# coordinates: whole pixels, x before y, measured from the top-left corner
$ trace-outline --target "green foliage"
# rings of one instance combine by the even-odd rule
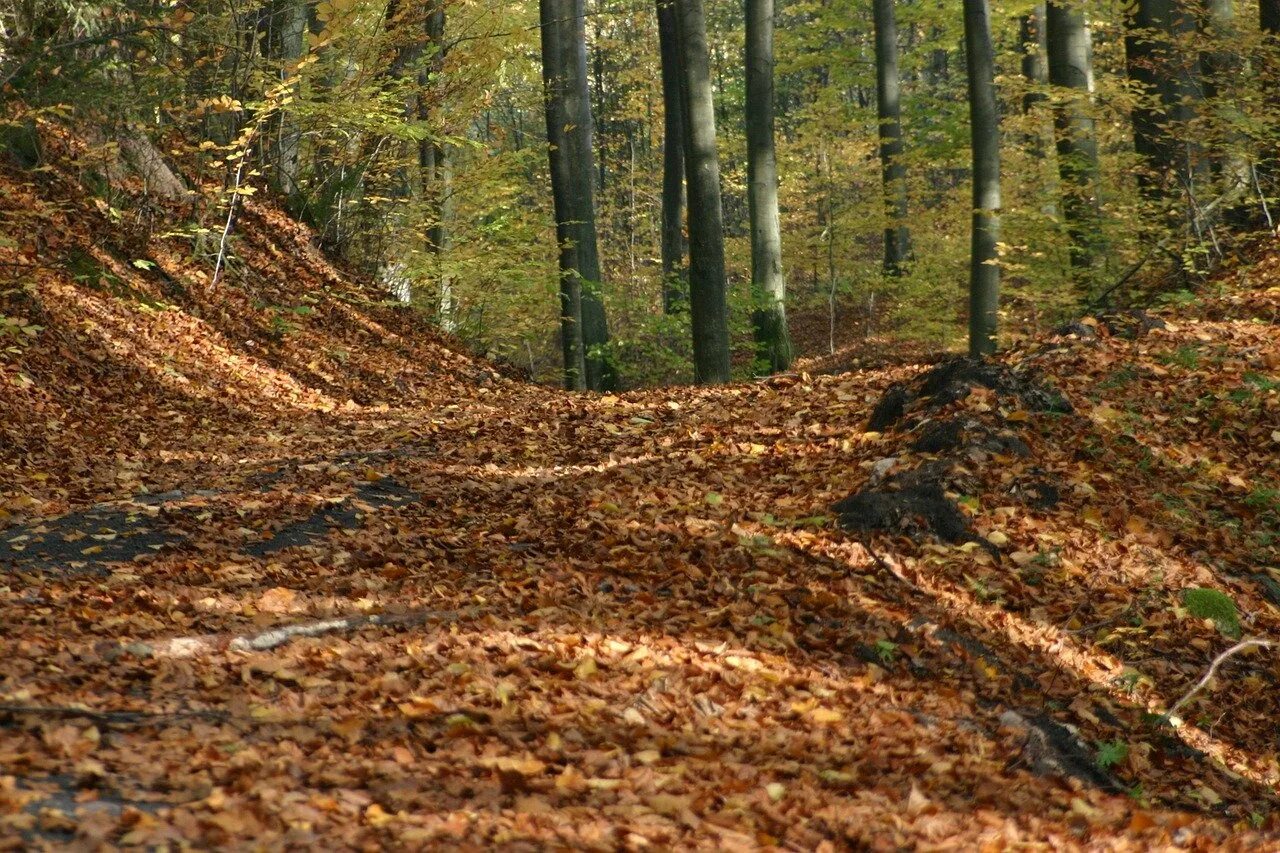
[[[1220,591],[1208,588],[1191,588],[1182,591],[1183,604],[1189,614],[1197,618],[1212,620],[1220,631],[1229,637],[1239,638],[1243,632],[1236,604],[1231,598]]]
[[[529,0],[497,4],[447,3],[446,57],[424,40],[424,5],[358,0],[316,4],[275,0],[248,14],[224,3],[156,4],[142,0],[0,0],[0,30],[6,37],[0,64],[0,146],[27,167],[40,163],[40,122],[68,120],[92,129],[79,154],[84,184],[108,203],[107,214],[123,222],[116,161],[120,131],[141,127],[204,194],[183,231],[204,258],[234,198],[280,182],[281,146],[296,145],[297,184],[286,191],[289,210],[316,228],[325,247],[362,271],[402,270],[419,307],[480,352],[518,362],[543,379],[555,376],[559,357],[556,254],[544,139],[537,5]],[[869,4],[797,0],[779,5],[777,41],[778,152],[784,259],[792,315],[814,314],[947,348],[962,341],[970,221],[969,136],[960,14],[946,3],[898,3],[904,144],[913,257],[902,278],[881,276],[881,233],[889,223],[881,202]],[[1197,197],[1148,198],[1138,187],[1146,165],[1133,153],[1132,112],[1159,103],[1127,79],[1121,7],[1091,4],[1096,88],[1091,104],[1101,155],[1098,192],[1100,260],[1085,282],[1095,294],[1135,265],[1174,288],[1170,305],[1192,299],[1223,251],[1218,232],[1184,227],[1184,210],[1209,204],[1239,164],[1253,161],[1280,129],[1274,56],[1253,27],[1205,28],[1179,49],[1249,58],[1248,74],[1229,65],[1205,76],[1207,99],[1189,122],[1161,115],[1180,141],[1216,160],[1196,184]],[[659,254],[662,110],[655,18],[650,4],[592,4],[586,21],[598,169],[596,196],[605,301],[613,336],[608,354],[631,386],[689,381],[688,318],[662,316]],[[1090,295],[1070,286],[1052,116],[1059,94],[1021,77],[1017,21],[1029,2],[995,2],[993,23],[1003,118],[1002,323],[1018,332],[1051,329]],[[750,371],[749,271],[740,7],[717,1],[707,7],[723,181],[732,331],[741,375]],[[299,57],[276,50],[287,15],[311,11]],[[444,191],[422,173],[422,153],[437,146],[448,152],[453,177]],[[439,225],[449,233],[445,251],[432,252],[428,236]],[[1026,94],[1045,96],[1026,109]]]
[[[876,641],[874,648],[875,653],[880,662],[886,666],[891,665],[897,657],[899,646],[895,643],[886,639],[881,639]]]
[[[1128,757],[1130,749],[1127,742],[1117,739],[1116,740],[1098,743],[1095,760],[1098,767],[1105,771],[1123,763]]]

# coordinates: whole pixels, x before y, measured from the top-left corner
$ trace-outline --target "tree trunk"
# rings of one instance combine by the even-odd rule
[[[976,357],[995,351],[996,343],[1000,272],[998,265],[997,244],[999,239],[1000,175],[999,118],[994,80],[995,68],[990,27],[990,9],[988,0],[963,0],[971,131],[973,171],[973,202],[969,300],[969,352]]]
[[[1280,74],[1276,71],[1280,63],[1280,0],[1259,0],[1259,24],[1263,39],[1263,68],[1267,70],[1270,84],[1270,113],[1273,118],[1280,114]],[[1274,140],[1265,148],[1258,160],[1257,171],[1260,184],[1269,195],[1274,197],[1277,193],[1276,183],[1280,183],[1280,158],[1275,154],[1276,145]],[[1277,126],[1274,122],[1271,126],[1273,133]]]
[[[427,231],[427,248],[433,257],[437,283],[437,301],[439,324],[444,331],[453,332],[456,328],[455,306],[451,278],[446,268],[448,254],[452,246],[451,224],[453,208],[452,189],[452,160],[446,146],[436,141],[425,138],[419,141],[419,159],[424,187],[424,196],[428,201],[432,218]],[[426,33],[433,52],[428,70],[424,72],[419,100],[419,119],[429,118],[431,99],[439,90],[439,78],[443,68],[448,46],[445,40],[446,13],[443,0],[434,0],[427,13]]]
[[[1091,112],[1092,68],[1091,36],[1083,12],[1079,7],[1054,2],[1046,5],[1049,82],[1058,89],[1055,122],[1059,172],[1063,188],[1062,207],[1070,243],[1070,257],[1078,285],[1087,290],[1099,252],[1098,155],[1095,122]]]
[[[1044,183],[1045,198],[1041,207],[1042,213],[1057,217],[1058,178],[1054,159],[1045,155],[1048,148],[1046,128],[1039,111],[1050,100],[1046,92],[1049,81],[1047,56],[1048,50],[1046,31],[1046,5],[1041,3],[1035,6],[1030,13],[1022,17],[1019,24],[1019,38],[1022,51],[1021,69],[1027,88],[1022,100],[1022,113],[1032,121],[1026,136],[1027,149],[1036,168],[1040,169]]]
[[[875,55],[877,78],[877,110],[879,122],[879,153],[881,164],[885,214],[887,221],[884,233],[884,270],[888,275],[899,276],[910,255],[910,237],[906,221],[908,206],[905,166],[902,161],[903,149],[900,107],[900,81],[898,67],[897,27],[893,0],[874,0],[873,7],[875,31]]]
[[[278,65],[277,71],[282,86],[291,77],[292,67],[304,56],[308,17],[306,0],[277,0],[266,7],[266,20],[262,22],[264,55]],[[301,134],[286,105],[281,104],[271,125],[267,144],[271,186],[284,198],[290,209],[295,209],[300,195]],[[283,89],[278,97],[287,97]]]
[[[1137,84],[1140,100],[1131,115],[1135,152],[1146,162],[1147,170],[1138,175],[1139,190],[1145,198],[1154,202],[1166,196],[1168,179],[1174,165],[1172,145],[1161,122],[1162,104],[1166,99],[1165,76],[1167,72],[1168,48],[1165,42],[1169,0],[1139,0],[1128,10],[1125,43],[1127,75],[1132,83]]]
[[[756,368],[759,373],[783,372],[790,366],[792,354],[785,309],[786,281],[783,273],[775,141],[774,101],[774,0],[746,0],[746,40],[745,44],[746,90],[745,111],[747,146],[748,195],[752,265],[753,328],[756,347]]]
[[[1023,16],[1020,20],[1020,41],[1023,52],[1021,70],[1030,90],[1024,95],[1022,104],[1023,112],[1028,114],[1034,111],[1037,105],[1049,99],[1042,89],[1049,81],[1047,58],[1048,45],[1046,31],[1046,7],[1043,2],[1035,6],[1030,14]]]
[[[671,314],[682,309],[687,301],[687,284],[683,270],[685,244],[683,228],[684,184],[683,126],[680,93],[680,62],[676,0],[656,0],[660,46],[664,119],[661,248],[664,313]]]
[[[728,327],[722,205],[714,111],[703,0],[677,0],[681,62],[681,98],[687,183],[690,266],[689,278],[695,381],[706,384],[726,382],[730,379],[730,344]]]
[[[1188,135],[1189,124],[1195,118],[1197,102],[1201,99],[1200,63],[1196,55],[1187,53],[1182,42],[1196,29],[1195,17],[1184,9],[1182,0],[1139,0],[1130,10],[1126,40],[1126,58],[1129,77],[1143,89],[1147,102],[1135,109],[1133,115],[1135,151],[1149,162],[1149,175],[1138,177],[1144,196],[1152,200],[1173,199],[1185,193],[1190,217],[1194,217],[1196,181],[1202,169],[1199,147]],[[1151,103],[1153,96],[1158,96],[1158,103]]]
[[[540,0],[540,10],[547,130],[561,276],[561,320],[566,388],[603,390],[617,381],[601,348],[609,341],[599,290],[601,280],[595,220],[593,182],[592,120],[588,85],[583,0]]]
[[[1203,76],[1203,95],[1214,118],[1214,133],[1211,169],[1217,185],[1214,195],[1250,185],[1252,179],[1248,163],[1243,153],[1245,147],[1233,94],[1233,81],[1246,69],[1237,48],[1238,38],[1233,0],[1205,0],[1200,24],[1202,35],[1210,47],[1199,54]]]

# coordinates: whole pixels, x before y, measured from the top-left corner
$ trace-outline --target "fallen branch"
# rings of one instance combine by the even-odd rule
[[[284,645],[299,637],[315,637],[331,633],[356,630],[369,626],[387,627],[419,625],[436,617],[456,619],[459,615],[455,612],[421,610],[395,614],[379,614],[367,616],[352,616],[286,626],[270,630],[254,635],[236,637],[228,645],[229,650],[242,651],[265,651]]]
[[[235,636],[228,639],[225,634],[175,638],[161,642],[137,644],[143,647],[142,654],[178,658],[189,658],[223,649],[235,651],[265,651],[279,647],[299,638],[320,636],[332,633],[354,631],[366,627],[393,627],[418,625],[436,618],[457,620],[460,613],[453,611],[416,610],[405,612],[347,616],[279,627],[255,634]]]
[[[1177,712],[1205,687],[1216,673],[1220,665],[1233,656],[1245,650],[1252,648],[1273,648],[1280,645],[1280,641],[1256,639],[1252,639],[1239,642],[1217,656],[1211,663],[1208,669],[1196,684],[1185,694],[1160,718],[1167,722],[1171,720]]]
[[[49,706],[0,704],[0,714],[39,716],[60,719],[86,719],[99,725],[108,726],[162,724],[173,721],[192,718],[225,723],[231,719],[226,713],[212,711],[189,711],[161,712],[118,710],[103,711],[71,706]]]

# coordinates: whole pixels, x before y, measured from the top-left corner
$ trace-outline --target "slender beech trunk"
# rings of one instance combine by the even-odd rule
[[[1198,215],[1196,207],[1209,198],[1200,198],[1206,188],[1200,185],[1207,176],[1206,162],[1201,147],[1190,133],[1192,123],[1197,117],[1203,96],[1201,67],[1198,54],[1189,48],[1189,42],[1195,37],[1198,26],[1192,0],[1167,0],[1170,9],[1169,28],[1171,38],[1175,40],[1173,72],[1168,79],[1169,92],[1165,99],[1167,111],[1173,125],[1177,160],[1177,172],[1186,201],[1188,221],[1194,222]]]
[[[1051,1],[1046,6],[1049,81],[1058,88],[1055,121],[1059,172],[1062,184],[1062,207],[1070,243],[1070,256],[1078,286],[1088,288],[1100,249],[1098,183],[1098,154],[1095,123],[1091,109],[1092,71],[1092,53],[1090,32],[1082,8]]]
[[[687,285],[683,268],[685,245],[683,226],[684,186],[684,138],[680,93],[680,57],[676,0],[656,0],[661,62],[664,116],[661,253],[664,313],[670,314],[683,309],[687,303]]]
[[[727,382],[730,378],[730,344],[728,327],[722,205],[715,121],[703,0],[677,0],[681,65],[681,100],[684,134],[688,209],[690,268],[690,299],[695,381],[704,384]]]
[[[1046,5],[1040,2],[1029,13],[1021,18],[1019,24],[1019,38],[1022,50],[1021,70],[1028,89],[1022,100],[1022,112],[1032,122],[1026,136],[1027,149],[1036,167],[1040,169],[1044,178],[1045,200],[1040,209],[1049,216],[1057,216],[1058,178],[1053,158],[1047,157],[1047,135],[1040,109],[1050,101],[1046,91],[1049,81],[1047,56]]]
[[[1244,71],[1244,64],[1237,48],[1236,18],[1233,0],[1204,0],[1200,24],[1202,36],[1210,47],[1199,54],[1203,77],[1203,95],[1214,118],[1215,132],[1210,160],[1212,173],[1218,185],[1214,193],[1225,192],[1242,187],[1248,187],[1252,179],[1248,163],[1243,155],[1244,141],[1239,129],[1239,117],[1232,95],[1234,87],[1233,80]]]
[[[266,7],[265,31],[263,35],[263,49],[268,58],[279,64],[278,75],[282,84],[291,77],[292,67],[304,56],[308,17],[306,0],[277,0]],[[285,200],[290,209],[296,208],[300,192],[301,166],[301,134],[288,106],[281,104],[270,128],[267,149],[271,169],[270,178],[272,186]]]
[[[995,351],[1000,274],[998,265],[997,244],[999,239],[1000,181],[1000,138],[998,109],[994,80],[995,66],[991,37],[989,0],[963,0],[973,165],[973,203],[969,298],[969,352],[978,357]]]
[[[1041,3],[1035,6],[1031,12],[1020,19],[1019,36],[1023,52],[1021,70],[1030,90],[1023,96],[1022,107],[1024,113],[1032,113],[1038,105],[1049,99],[1043,90],[1049,79],[1047,60],[1046,5]]]
[[[1187,199],[1189,215],[1194,216],[1198,179],[1202,172],[1202,157],[1198,146],[1188,132],[1201,97],[1199,56],[1187,51],[1184,42],[1196,29],[1195,16],[1184,7],[1188,0],[1138,0],[1130,9],[1126,42],[1126,60],[1130,79],[1144,89],[1146,102],[1133,111],[1135,151],[1148,161],[1150,174],[1139,178],[1142,193],[1151,200],[1172,199],[1183,196]]]
[[[1263,67],[1268,77],[1273,133],[1277,130],[1276,117],[1280,115],[1280,0],[1259,0],[1259,26],[1264,39]],[[1274,137],[1270,144],[1265,146],[1258,160],[1257,170],[1260,185],[1271,198],[1280,193],[1280,157],[1276,153],[1276,143]]]
[[[898,64],[897,26],[893,0],[873,0],[875,34],[875,55],[877,78],[877,108],[879,124],[879,144],[886,223],[884,234],[884,270],[888,275],[899,276],[910,255],[910,237],[907,225],[908,203],[903,147],[900,106],[900,82]]]
[[[748,196],[752,265],[753,326],[756,349],[756,370],[767,373],[783,371],[790,366],[792,354],[785,309],[786,284],[783,269],[775,143],[774,96],[774,0],[746,0],[746,38],[745,42],[746,94],[745,113],[747,145]]]
[[[433,257],[437,284],[437,304],[440,327],[449,332],[456,330],[455,308],[451,278],[446,268],[448,255],[452,247],[451,225],[453,210],[452,187],[452,158],[446,146],[434,140],[422,139],[419,143],[419,161],[425,198],[429,201],[432,219],[427,231],[427,248]],[[429,67],[422,73],[422,90],[419,97],[419,119],[429,119],[432,100],[439,91],[439,79],[443,69],[447,51],[445,36],[446,17],[444,0],[434,0],[427,11],[426,32],[432,51]]]
[[[1139,101],[1131,113],[1135,153],[1144,161],[1146,169],[1138,174],[1138,188],[1143,197],[1152,202],[1164,196],[1165,178],[1172,165],[1172,156],[1169,150],[1170,144],[1161,125],[1157,100],[1162,94],[1162,80],[1163,52],[1159,37],[1163,28],[1158,7],[1163,5],[1164,0],[1136,0],[1127,11],[1125,46],[1127,77],[1138,89]]]
[[[593,183],[592,119],[588,87],[583,0],[540,0],[540,14],[547,129],[561,275],[561,319],[566,387],[574,390],[610,388],[616,380],[600,348],[609,340],[598,289],[601,281],[595,221]]]

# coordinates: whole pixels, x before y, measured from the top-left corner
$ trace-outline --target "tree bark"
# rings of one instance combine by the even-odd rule
[[[774,97],[774,0],[746,0],[746,37],[745,41],[746,95],[745,109],[747,148],[748,196],[751,241],[753,317],[757,372],[770,373],[784,371],[790,366],[792,355],[785,308],[786,284],[783,269],[775,140]]]
[[[910,255],[910,235],[906,222],[908,206],[905,165],[902,161],[903,149],[900,104],[900,81],[898,67],[897,27],[893,0],[874,0],[875,52],[877,79],[877,109],[879,124],[879,153],[881,164],[884,207],[887,222],[884,232],[884,271],[891,276],[900,275]]]
[[[673,314],[687,305],[687,283],[683,268],[685,245],[683,226],[684,190],[684,138],[680,93],[680,58],[676,0],[656,0],[661,63],[664,116],[661,252],[664,313]]]
[[[728,326],[722,204],[714,111],[705,18],[702,0],[677,0],[681,65],[681,97],[687,181],[690,266],[690,299],[695,381],[704,384],[727,382],[730,378],[730,346]]]
[[[988,0],[963,0],[973,167],[973,203],[969,298],[969,352],[976,357],[995,352],[1000,278],[997,249],[999,237],[1000,178],[999,115],[994,81],[995,67],[990,28],[990,9]]]
[[[601,280],[594,209],[592,127],[585,42],[584,0],[540,0],[541,33],[548,142],[561,276],[561,321],[566,387],[575,390],[605,390],[617,382],[602,347],[609,341],[599,289]]]
[[[1051,1],[1046,8],[1046,24],[1049,82],[1059,89],[1055,111],[1055,121],[1059,172],[1062,184],[1062,208],[1070,242],[1070,257],[1078,285],[1087,289],[1099,254],[1100,234],[1098,187],[1098,154],[1095,123],[1091,110],[1092,70],[1092,52],[1090,32],[1082,8]]]

